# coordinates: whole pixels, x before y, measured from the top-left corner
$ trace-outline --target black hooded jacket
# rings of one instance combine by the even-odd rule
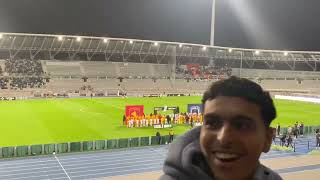
[[[181,136],[175,142],[170,145],[168,154],[164,164],[163,170],[164,174],[160,178],[160,180],[213,180],[215,179],[211,172],[210,168],[205,159],[205,158],[200,149],[200,145],[199,140],[201,127],[197,127]],[[254,180],[283,180],[279,175],[268,168],[260,164],[256,171],[254,176]]]

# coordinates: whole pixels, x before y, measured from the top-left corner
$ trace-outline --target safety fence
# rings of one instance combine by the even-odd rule
[[[319,124],[319,126],[304,126],[303,130],[303,134],[307,135],[314,134],[315,134],[317,129],[320,129],[320,126]],[[286,127],[284,128],[280,128],[280,134],[286,134],[288,132],[288,128]],[[320,124],[320,121],[319,123]]]
[[[53,144],[43,144],[26,146],[6,147],[0,147],[0,158],[6,158],[21,157],[41,155],[49,155],[55,153],[62,153],[83,152],[92,151],[107,150],[124,148],[128,148],[148,146],[152,146],[168,144],[170,139],[169,135],[164,136],[159,136],[161,137],[156,136],[146,137],[126,138],[106,140],[87,141],[77,142],[73,142]],[[172,138],[176,139],[177,135]]]
[[[78,142],[73,142],[53,144],[45,144],[24,146],[8,147],[0,147],[0,158],[6,158],[21,157],[41,155],[49,155],[54,153],[60,153],[81,152],[92,151],[107,150],[125,148],[139,147],[148,146],[163,145],[169,143],[169,135],[165,135],[167,136],[163,136],[157,137],[158,136],[144,137],[128,138],[105,140],[86,141]],[[314,134],[316,129],[320,129],[320,126],[305,126],[303,134],[307,135]],[[288,132],[288,128],[281,128],[280,133],[281,134]],[[305,142],[308,143],[308,148],[309,150],[309,142]],[[177,136],[174,136],[175,140]]]
[[[320,126],[305,126],[303,129],[303,134],[300,134],[300,129],[298,128],[299,131],[297,135],[295,137],[293,134],[293,129],[292,132],[292,140],[289,144],[287,136],[283,141],[281,141],[281,137],[284,137],[281,135],[286,135],[288,132],[288,128],[280,128],[280,135],[276,137],[274,141],[272,142],[276,145],[284,146],[292,148],[294,152],[300,152],[305,153],[310,151],[316,148],[316,142],[315,135],[318,128],[320,131]]]

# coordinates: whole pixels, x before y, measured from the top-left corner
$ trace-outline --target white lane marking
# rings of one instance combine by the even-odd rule
[[[129,160],[131,161],[125,161],[121,160],[121,163],[109,163],[111,161],[99,161],[90,163],[88,160],[89,163],[81,163],[81,166],[77,166],[73,164],[77,164],[79,163],[75,163],[70,165],[64,165],[64,168],[68,170],[70,173],[70,170],[80,169],[87,168],[87,165],[90,165],[94,167],[101,167],[106,166],[104,167],[119,165],[127,163],[140,163],[144,165],[148,162],[154,162],[152,161],[158,162],[162,162],[165,160],[162,158],[157,158],[153,159],[140,161],[138,161],[131,159]],[[1,172],[7,173],[12,172],[16,172],[23,171],[23,170],[20,170],[20,168],[24,168],[24,172],[25,171],[31,171],[35,170],[44,169],[58,168],[61,166],[57,165],[56,166],[37,168],[31,168],[25,169],[25,166],[17,167],[13,170],[7,171],[3,171]],[[104,165],[96,165],[94,164],[99,164],[107,162],[108,164]],[[137,159],[141,159],[141,157],[139,158],[135,158]]]
[[[122,154],[110,156],[98,156],[93,158],[83,157],[81,159],[81,157],[69,159],[64,159],[60,157],[60,162],[64,162],[64,166],[70,166],[66,164],[71,164],[85,162],[83,163],[88,162],[96,160],[98,161],[105,160],[117,162],[117,161],[130,160],[141,159],[142,156],[146,158],[152,158],[155,156],[152,154],[144,155],[147,153],[135,154],[127,153],[129,154]],[[6,169],[21,167],[23,168],[27,165],[29,166],[27,167],[37,166],[38,164],[38,162],[34,162],[30,163],[19,163],[18,166],[16,165],[8,167],[2,167]],[[41,161],[45,163],[51,162],[55,163],[55,159],[54,161]],[[130,157],[129,159],[127,158]],[[14,164],[9,164],[12,165]],[[105,153],[104,155],[106,155]]]
[[[102,174],[105,175],[110,174],[117,173],[121,172],[120,173],[133,171],[150,170],[148,169],[155,171],[154,169],[156,168],[152,167],[148,167],[146,168],[142,168],[131,170],[124,170],[120,171],[106,172],[100,173],[86,174],[75,176],[71,176],[74,178],[82,177],[86,176],[90,176]],[[160,168],[159,170],[161,170]]]
[[[54,154],[54,156],[57,161],[61,167],[68,178],[70,180],[72,179],[70,177],[60,162],[57,156]]]

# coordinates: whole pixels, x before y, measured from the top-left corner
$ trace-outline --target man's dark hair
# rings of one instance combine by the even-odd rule
[[[202,103],[203,107],[207,100],[212,100],[219,96],[236,97],[244,98],[248,101],[256,104],[260,106],[261,110],[261,114],[265,124],[268,128],[272,121],[276,116],[276,110],[269,92],[263,90],[261,86],[254,82],[244,78],[240,78],[233,76],[229,78],[215,82],[214,82],[204,94],[202,99]]]

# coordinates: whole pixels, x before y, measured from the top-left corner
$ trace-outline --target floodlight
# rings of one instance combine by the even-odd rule
[[[260,51],[256,50],[258,51],[255,51],[255,54],[258,55],[260,54]]]
[[[81,37],[77,37],[76,39],[79,43],[80,42],[82,38]]]
[[[131,40],[128,42],[131,44],[133,44],[133,41]]]
[[[157,46],[158,46],[158,42],[155,42],[154,45]]]
[[[206,46],[203,46],[202,50],[204,51],[208,48]]]
[[[0,34],[0,39],[4,37],[2,36],[4,35]]]
[[[179,44],[179,48],[182,48],[183,45],[181,44]]]
[[[229,53],[233,53],[231,52],[234,50],[230,49],[228,51]]]
[[[58,36],[58,41],[62,41],[63,39],[63,37],[62,36]]]
[[[284,52],[284,56],[288,56],[288,52]]]
[[[103,39],[103,42],[106,43],[108,42],[108,39],[104,38],[106,39]]]

